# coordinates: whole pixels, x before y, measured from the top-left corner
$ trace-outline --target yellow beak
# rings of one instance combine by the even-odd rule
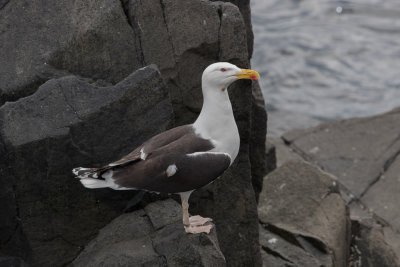
[[[255,71],[250,69],[241,69],[242,72],[235,75],[239,79],[249,79],[254,80],[259,79],[260,75]]]

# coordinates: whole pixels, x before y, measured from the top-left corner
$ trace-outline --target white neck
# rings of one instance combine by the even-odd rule
[[[231,163],[236,157],[239,149],[240,141],[237,127],[234,119],[233,112],[227,89],[221,90],[223,89],[212,88],[206,84],[203,84],[203,94],[204,100],[202,109],[200,114],[193,126],[198,135],[204,138],[212,140],[215,146],[214,151],[228,153],[231,157]]]

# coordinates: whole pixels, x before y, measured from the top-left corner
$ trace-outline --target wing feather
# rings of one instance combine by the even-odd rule
[[[112,178],[115,184],[120,187],[141,189],[150,191],[172,193],[184,192],[200,188],[208,184],[216,179],[230,166],[231,160],[230,156],[225,153],[205,152],[203,153],[196,153],[196,155],[178,154],[163,154],[145,161],[140,161],[134,164],[125,166],[126,167],[114,170]],[[170,165],[175,165],[177,169],[173,176],[168,176],[167,170]]]

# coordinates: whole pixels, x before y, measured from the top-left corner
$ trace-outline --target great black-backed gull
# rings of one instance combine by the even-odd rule
[[[73,169],[73,173],[87,189],[108,187],[117,190],[144,190],[148,191],[179,194],[182,202],[184,229],[189,233],[209,233],[212,227],[208,222],[211,218],[203,218],[199,215],[190,217],[188,211],[188,202],[190,195],[193,191],[210,183],[219,177],[233,162],[239,152],[240,139],[227,89],[230,84],[239,79],[258,79],[259,75],[255,70],[241,69],[231,63],[219,62],[208,66],[204,71],[202,77],[203,107],[196,121],[192,124],[180,126],[166,131],[151,138],[121,159],[100,168],[84,168],[80,167]]]

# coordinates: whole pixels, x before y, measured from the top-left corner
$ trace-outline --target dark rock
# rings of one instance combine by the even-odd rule
[[[265,175],[269,174],[271,172],[277,168],[276,149],[276,148],[270,141],[269,143],[268,138],[265,143],[266,164],[266,168],[265,166],[266,171]]]
[[[147,45],[142,45],[145,63],[156,63],[161,66],[161,72],[168,85],[175,112],[176,124],[192,123],[202,106],[201,85],[201,73],[206,66],[216,61],[228,61],[243,67],[249,67],[248,40],[246,36],[246,27],[238,8],[230,3],[210,3],[202,1],[174,1],[164,0],[160,2],[154,1],[130,1],[129,11],[130,19],[134,29],[142,29],[141,41],[145,44],[151,43],[150,49]],[[260,98],[252,100],[252,87],[249,82],[238,82],[229,89],[241,137],[241,155],[228,173],[207,189],[194,193],[191,198],[191,212],[214,218],[217,225],[232,225],[217,231],[222,250],[229,264],[235,266],[261,264],[258,245],[258,235],[256,215],[256,204],[252,184],[252,180],[256,185],[264,171],[257,168],[264,168],[264,148],[259,145],[264,143],[266,132],[265,111]],[[226,209],[225,205],[230,202],[234,195],[240,208]],[[148,20],[162,21],[157,16],[162,13],[165,24],[153,28],[154,23]],[[173,57],[157,56],[158,51],[169,51],[174,50]],[[145,10],[149,10],[154,14],[155,18],[147,16]],[[243,237],[241,242],[234,242],[238,234]],[[250,156],[249,150],[251,145],[252,152],[262,156]],[[159,35],[162,41],[153,39]],[[172,58],[176,61],[171,68]],[[251,170],[254,174],[248,171],[253,166]],[[254,92],[258,92],[255,86]],[[235,249],[231,248],[235,243]]]
[[[376,225],[374,225],[367,221],[353,221],[352,226],[353,231],[352,254],[350,258],[349,266],[355,266],[353,267],[363,266],[367,267],[380,266],[385,267],[400,266],[400,262],[396,254],[391,247],[387,243],[384,235],[382,230]]]
[[[263,189],[260,195],[258,211],[260,221],[267,230],[268,239],[277,238],[275,248],[266,241],[260,241],[268,254],[278,255],[291,263],[307,266],[316,266],[310,263],[319,261],[319,265],[330,266],[346,266],[348,252],[350,240],[349,220],[345,203],[338,193],[338,188],[330,175],[322,172],[317,168],[303,161],[291,161],[265,176]],[[283,238],[286,242],[279,242]]]
[[[119,0],[84,1],[73,2],[67,1],[53,1],[47,0],[25,1],[8,2],[0,11],[0,63],[0,104],[34,93],[40,85],[50,78],[59,77],[68,73],[96,79],[101,79],[114,83],[118,82],[142,65],[135,53],[135,44],[133,32],[126,20]]]
[[[258,201],[259,194],[262,189],[262,185],[264,176],[274,168],[274,161],[271,152],[266,153],[266,147],[261,144],[266,144],[267,119],[267,115],[265,109],[265,104],[261,89],[258,82],[253,82],[252,101],[251,132],[250,153],[251,171],[252,179],[252,183],[255,194],[256,200]]]
[[[228,88],[241,140],[239,155],[228,171],[211,185],[209,190],[204,189],[194,195],[191,203],[194,213],[198,213],[214,219],[217,226],[222,225],[218,230],[218,239],[222,250],[229,266],[261,266],[261,259],[258,240],[258,227],[256,201],[252,184],[252,180],[250,156],[251,132],[252,90],[251,81],[238,81]],[[220,38],[229,38],[233,43],[220,40],[220,50],[224,50],[227,45],[242,47],[243,54],[247,49],[246,38],[235,38],[224,33],[231,32],[234,28],[236,36],[245,36],[244,21],[240,17],[240,13],[236,6],[227,3],[221,6],[221,17]],[[229,61],[241,67],[248,67],[249,63],[246,56],[241,59],[230,58],[227,53],[223,58],[220,53],[219,61]]]
[[[46,108],[52,112],[58,108],[63,119],[37,113],[50,123],[44,124],[35,117],[36,126],[22,116],[19,125],[28,132],[10,137],[14,143],[4,165],[7,180],[16,185],[17,205],[7,207],[7,236],[22,238],[12,234],[18,216],[23,216],[24,228],[32,247],[41,247],[41,259],[47,255],[51,264],[61,257],[66,261],[78,252],[81,246],[102,226],[116,216],[126,198],[131,197],[131,192],[110,192],[106,190],[88,191],[69,179],[70,168],[76,164],[99,165],[127,152],[140,142],[166,128],[165,120],[170,121],[171,109],[164,108],[172,101],[175,125],[193,123],[202,105],[200,77],[205,67],[217,61],[228,61],[245,68],[249,67],[253,41],[251,29],[249,4],[247,0],[235,2],[241,9],[230,3],[212,2],[194,0],[162,1],[113,0],[69,2],[61,1],[37,0],[7,3],[0,11],[0,51],[0,62],[8,62],[0,67],[1,104],[36,92],[39,86],[51,78],[74,74],[93,84],[93,94],[80,93],[79,98],[89,100],[98,92],[112,98],[107,92],[119,86],[121,80],[137,68],[153,63],[158,65],[170,96],[152,110],[144,107],[145,115],[126,100],[105,107],[94,100],[85,104],[100,108],[93,111],[80,108],[72,87],[87,87],[79,79],[61,78],[63,84],[45,97],[61,105]],[[218,232],[221,248],[231,266],[260,266],[256,204],[252,183],[261,177],[255,166],[262,166],[263,157],[250,157],[250,153],[262,154],[265,135],[265,125],[261,126],[264,114],[261,105],[253,98],[251,81],[240,81],[229,89],[241,137],[241,153],[229,172],[207,190],[200,192],[201,198],[192,197],[191,204],[199,213],[213,217],[218,225],[229,225]],[[0,192],[1,197],[14,204],[14,189]],[[37,105],[45,100],[37,99],[23,112],[35,114]],[[155,104],[151,98],[142,100],[150,107]],[[227,210],[226,205],[233,206],[232,199],[236,200],[236,207]],[[109,144],[104,150],[98,143]],[[60,93],[64,93],[67,100],[63,102]],[[54,81],[49,81],[44,86],[54,85]],[[67,253],[52,253],[57,249]],[[144,98],[150,94],[142,90]],[[132,94],[125,99],[136,99]],[[70,120],[65,126],[61,120]],[[88,211],[82,203],[88,203]],[[9,158],[15,163],[8,165]],[[20,17],[28,18],[22,23]],[[8,132],[1,135],[13,136]],[[15,149],[17,142],[23,142]],[[66,231],[72,235],[65,237]],[[73,109],[79,111],[75,116]]]
[[[182,216],[182,210],[177,208],[173,209],[169,209],[170,203],[170,202],[165,201],[163,202],[151,203],[147,205],[144,209],[145,209],[146,213],[150,220],[154,228],[157,230],[161,228],[166,225],[170,224],[177,221],[177,218],[181,218]],[[165,205],[165,207],[162,206]]]
[[[165,19],[165,13],[163,8],[162,1],[158,0],[141,1],[131,0],[127,2],[127,13],[129,22],[135,33],[135,39],[139,44],[140,49],[138,53],[142,53],[143,61],[148,64],[150,63],[155,64],[162,70],[166,70],[175,66],[175,55]]]
[[[156,68],[146,67],[127,77],[115,86],[99,87],[88,83],[72,76],[51,80],[42,85],[35,94],[13,103],[7,103],[0,108],[1,130],[1,137],[7,146],[9,153],[9,167],[11,176],[3,178],[15,182],[10,189],[15,195],[18,212],[15,216],[22,222],[23,230],[32,248],[34,265],[61,265],[71,260],[79,251],[81,246],[91,239],[95,232],[121,213],[126,201],[133,195],[131,191],[120,192],[106,189],[92,191],[83,188],[79,182],[71,177],[71,168],[81,165],[85,166],[102,165],[125,154],[151,136],[164,130],[171,125],[172,110],[166,89]],[[13,219],[9,217],[1,220]]]
[[[310,161],[314,162],[328,172],[336,176],[340,182],[355,198],[359,198],[380,178],[382,171],[386,170],[394,159],[399,154],[400,148],[400,139],[399,135],[400,129],[400,109],[381,115],[365,118],[360,118],[338,121],[322,124],[314,128],[302,130],[295,130],[283,135],[286,142],[289,142],[291,147],[306,157]]]
[[[0,267],[28,267],[28,266],[22,259],[14,257],[4,257],[0,256]]]
[[[162,1],[155,0],[147,1],[129,0],[127,6],[127,10],[129,21],[137,35],[144,62],[148,64],[153,63],[158,65],[169,90],[175,113],[177,125],[192,123],[197,116],[196,112],[200,111],[202,105],[201,84],[201,76],[204,69],[210,64],[218,60],[220,19],[218,11],[221,6],[209,2],[193,0],[181,1],[162,0]]]
[[[222,0],[222,2],[229,2],[237,6],[239,9],[243,18],[244,22],[246,26],[247,45],[248,51],[248,58],[250,59],[252,55],[253,51],[254,35],[252,29],[251,19],[251,15],[250,0]],[[219,0],[210,0],[213,1],[221,1]]]
[[[185,233],[181,220],[182,212],[180,205],[172,199],[167,200],[152,203],[143,210],[139,210],[129,214],[125,214],[117,218],[108,225],[102,229],[97,237],[91,241],[81,254],[74,261],[71,266],[106,266],[110,265],[117,266],[226,266],[224,257],[219,249],[216,235],[215,226],[209,235],[203,234],[190,235]],[[157,224],[157,228],[152,227]],[[157,218],[153,216],[157,214]]]
[[[246,36],[246,27],[238,8],[230,3],[212,3],[194,0],[186,1],[129,1],[128,9],[129,19],[135,31],[141,33],[140,37],[145,62],[159,64],[164,79],[168,85],[174,108],[176,123],[180,124],[193,122],[202,106],[201,87],[201,73],[206,66],[216,61],[228,61],[243,67],[249,67],[248,40]],[[191,198],[191,212],[214,218],[217,224],[226,225],[230,223],[231,227],[221,229],[218,233],[221,248],[230,265],[253,265],[260,262],[258,253],[256,207],[252,185],[251,173],[247,169],[254,165],[252,171],[256,172],[257,166],[262,167],[264,163],[263,155],[250,158],[249,150],[251,145],[253,153],[264,154],[259,142],[264,143],[265,133],[265,112],[260,101],[252,100],[252,88],[249,82],[238,82],[229,89],[241,137],[241,158],[236,161],[242,162],[233,165],[232,170],[206,190],[193,194]],[[231,201],[232,196],[236,196],[240,209],[226,209],[225,204]],[[232,241],[239,232],[241,236],[247,236],[240,242]],[[261,177],[263,170],[258,173],[254,173],[255,181]],[[166,55],[169,51],[173,51],[173,55]],[[232,250],[232,244],[238,247]]]
[[[205,189],[200,190],[192,194],[190,201],[191,213],[214,218],[216,225],[230,226],[219,229],[218,236],[221,248],[230,266],[261,266],[258,239],[258,228],[255,195],[252,185],[252,176],[249,150],[252,139],[251,123],[253,102],[252,97],[252,84],[248,81],[238,81],[229,88],[230,95],[241,138],[241,146],[239,156],[228,171],[221,178]],[[199,111],[201,107],[200,86],[200,77],[204,67],[215,61],[228,61],[245,68],[249,66],[247,51],[247,43],[244,22],[237,7],[229,3],[222,4],[218,3],[205,5],[206,1],[195,4],[198,8],[193,16],[194,23],[204,23],[202,18],[207,17],[206,26],[214,21],[219,22],[215,32],[209,32],[211,36],[204,40],[190,37],[190,49],[180,56],[176,66],[178,74],[174,76],[170,71],[167,78],[174,105],[174,109],[178,123],[192,122],[197,114],[187,112],[188,110]],[[180,2],[179,9],[169,1],[163,1],[163,9],[166,14],[168,29],[179,27],[180,20],[173,20],[172,18],[181,17],[186,5],[191,5],[192,1]],[[260,138],[264,138],[266,132],[263,132]],[[200,21],[195,17],[202,15]],[[180,92],[172,88],[180,88]],[[172,42],[177,39],[171,37]],[[189,81],[187,77],[193,77]],[[193,32],[187,35],[192,36]],[[234,203],[231,198],[235,198]]]

